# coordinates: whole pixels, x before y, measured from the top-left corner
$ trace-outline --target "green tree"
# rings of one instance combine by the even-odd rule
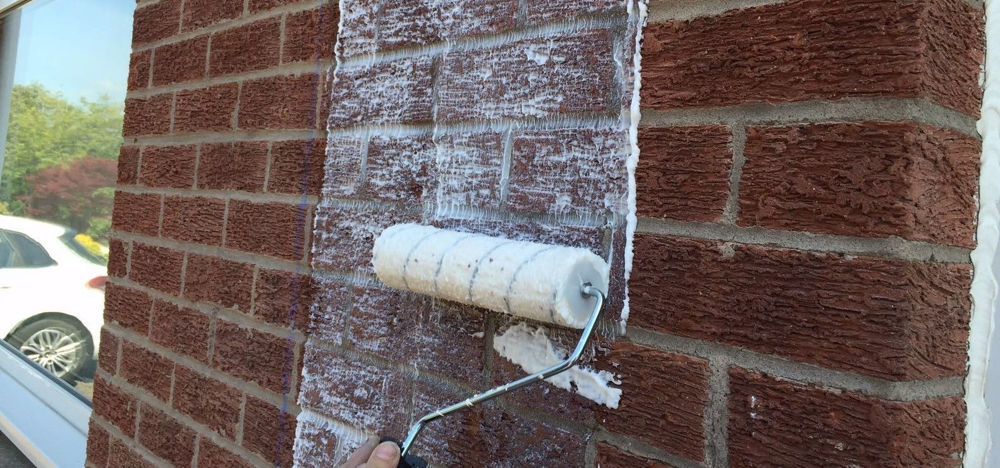
[[[9,123],[0,189],[0,206],[5,206],[8,213],[16,215],[28,214],[24,202],[31,199],[31,176],[44,169],[56,166],[67,167],[75,160],[86,156],[116,160],[122,140],[123,105],[105,96],[96,100],[81,99],[78,103],[72,103],[57,92],[49,90],[37,83],[26,85],[15,85],[12,91]],[[70,225],[69,220],[53,219]],[[72,224],[78,225],[81,221],[77,219]]]

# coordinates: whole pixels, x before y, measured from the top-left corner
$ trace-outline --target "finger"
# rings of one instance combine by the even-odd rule
[[[356,468],[362,465],[370,456],[378,443],[378,438],[374,437],[371,437],[355,451],[341,467],[342,468]]]
[[[368,459],[367,463],[362,466],[365,468],[397,468],[400,458],[400,448],[395,442],[383,442],[376,447]]]

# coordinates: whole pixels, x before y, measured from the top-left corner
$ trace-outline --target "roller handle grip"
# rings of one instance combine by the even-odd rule
[[[397,468],[428,468],[428,463],[420,457],[408,453],[406,456],[401,458]],[[380,439],[380,443],[388,441],[396,443],[402,450],[402,442],[392,437],[384,436]]]

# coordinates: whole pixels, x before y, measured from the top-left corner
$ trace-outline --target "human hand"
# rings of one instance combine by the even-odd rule
[[[378,438],[372,437],[356,450],[346,462],[340,468],[396,468],[400,461],[400,448],[396,443],[388,441],[380,444]]]

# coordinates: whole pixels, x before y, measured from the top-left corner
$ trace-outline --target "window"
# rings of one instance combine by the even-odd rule
[[[7,268],[28,268],[52,266],[56,263],[38,243],[23,234],[11,231],[4,230],[0,230],[0,237],[2,237],[5,243],[10,245],[11,253],[6,264],[0,263],[0,266]]]

